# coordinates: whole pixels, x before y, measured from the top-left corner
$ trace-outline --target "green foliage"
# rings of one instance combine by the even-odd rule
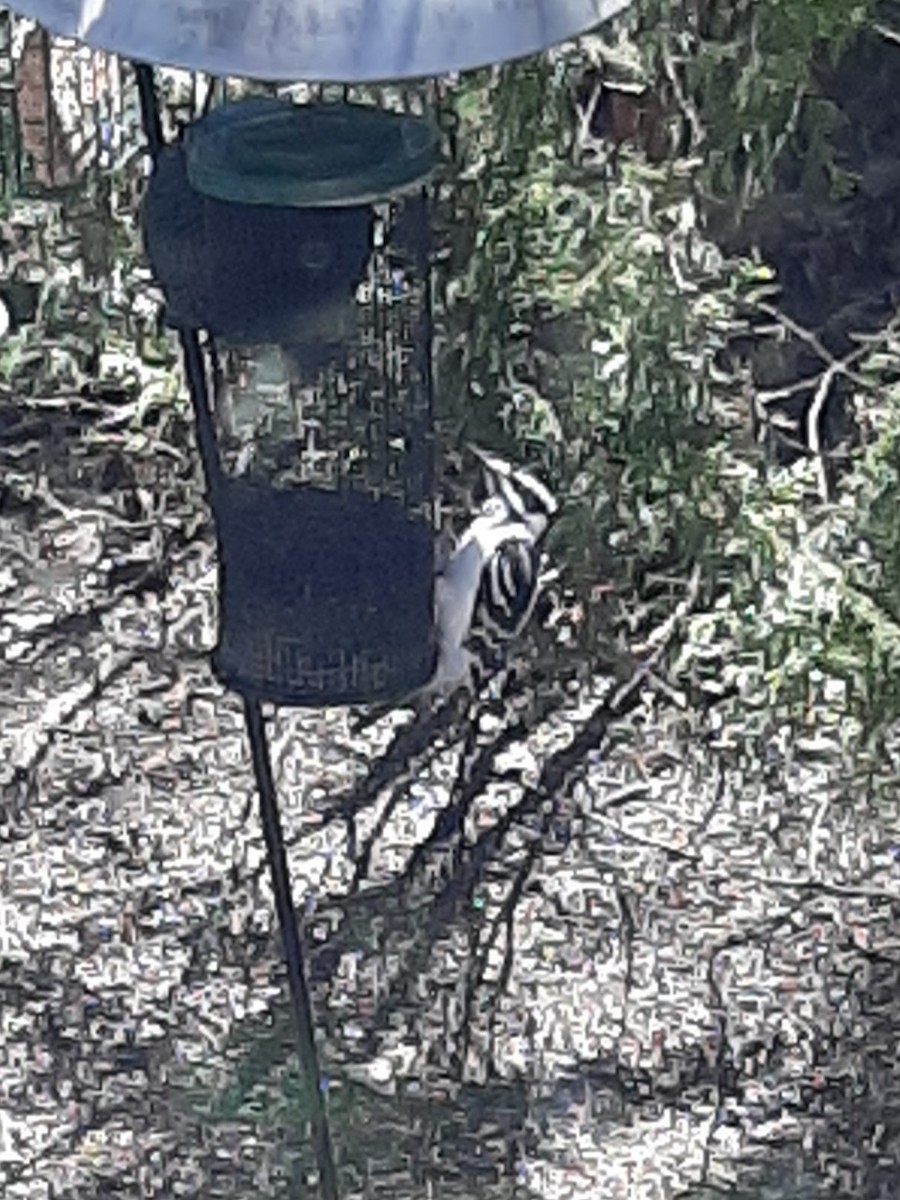
[[[517,142],[518,162],[512,164],[499,147],[480,147],[483,166],[477,182],[465,198],[470,208],[462,227],[477,230],[454,295],[468,333],[463,369],[471,387],[510,437],[549,457],[562,486],[578,491],[561,523],[570,559],[580,558],[584,577],[596,577],[611,544],[625,579],[658,564],[673,567],[695,559],[729,511],[729,498],[719,485],[726,451],[711,384],[736,294],[745,286],[743,277],[722,269],[707,246],[697,249],[691,228],[693,211],[685,193],[635,166],[614,186],[600,186],[575,172],[556,155],[551,122],[532,130],[527,170],[522,167],[523,143]],[[678,284],[681,271],[693,277]]]
[[[742,323],[764,271],[748,263],[727,263],[702,239],[688,178],[676,171],[652,170],[626,154],[614,181],[574,167],[559,156],[558,119],[564,108],[565,72],[537,74],[545,106],[534,112],[535,81],[519,66],[470,82],[459,107],[463,147],[450,299],[442,317],[457,353],[446,361],[466,432],[518,444],[519,457],[540,457],[566,498],[554,549],[585,608],[597,583],[613,586],[603,636],[638,643],[684,596],[691,567],[699,564],[702,583],[692,614],[673,645],[668,677],[698,703],[715,706],[731,740],[759,760],[774,729],[793,728],[806,749],[824,744],[861,762],[900,709],[900,540],[895,530],[900,445],[896,389],[879,391],[879,436],[855,462],[838,504],[822,504],[812,460],[784,470],[767,464],[753,434],[742,382],[723,371],[720,352]],[[735,45],[692,66],[687,75],[703,101],[711,162],[736,161],[738,147],[749,150],[755,186],[789,128],[805,136],[807,170],[826,171],[830,106],[812,104],[803,124],[788,111],[810,78],[812,56],[824,38],[832,49],[852,34],[866,11],[799,3],[741,10],[754,29],[752,46]],[[895,356],[871,355],[872,387],[898,366]],[[597,654],[597,623],[585,622],[583,654]],[[507,132],[486,117],[499,112],[518,114]]]
[[[694,106],[704,132],[709,182],[713,194],[731,197],[742,206],[754,195],[770,186],[777,157],[788,144],[803,147],[806,166],[809,171],[821,169],[836,190],[844,185],[827,149],[827,135],[840,118],[834,106],[816,96],[815,63],[824,60],[833,62],[872,16],[878,0],[848,4],[840,0],[765,0],[761,3],[717,5],[703,0],[653,0],[641,8],[641,42],[648,57],[664,53],[681,74],[683,89]]]

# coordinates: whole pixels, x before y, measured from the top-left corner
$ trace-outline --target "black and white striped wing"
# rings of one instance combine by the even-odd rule
[[[502,639],[512,638],[520,633],[532,612],[537,594],[540,553],[533,542],[512,537],[502,543],[484,565],[476,606],[475,621]]]
[[[533,612],[539,591],[540,552],[530,539],[511,537],[500,544],[484,564],[468,639],[468,643],[486,668],[494,668],[500,665],[504,645],[522,632]]]

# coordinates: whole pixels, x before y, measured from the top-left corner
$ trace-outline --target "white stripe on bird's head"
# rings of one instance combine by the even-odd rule
[[[501,497],[512,515],[526,523],[535,537],[540,537],[558,508],[558,503],[547,487],[525,470],[513,466],[505,460],[469,442],[469,449],[481,463],[489,498]]]

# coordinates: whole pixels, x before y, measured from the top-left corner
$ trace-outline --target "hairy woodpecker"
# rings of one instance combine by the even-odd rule
[[[533,612],[541,588],[541,542],[558,507],[550,491],[527,472],[474,446],[469,446],[482,465],[487,495],[438,573],[435,582],[435,616],[438,650],[436,669],[424,692],[445,693],[471,680],[479,670],[500,665],[503,645],[522,631]]]

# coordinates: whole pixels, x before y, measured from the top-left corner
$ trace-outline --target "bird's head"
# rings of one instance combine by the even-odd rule
[[[479,460],[482,466],[485,484],[489,497],[488,504],[502,503],[509,515],[521,521],[531,532],[535,539],[540,538],[546,531],[552,518],[558,510],[558,503],[547,487],[528,472],[513,466],[505,460],[470,444],[470,449]]]

